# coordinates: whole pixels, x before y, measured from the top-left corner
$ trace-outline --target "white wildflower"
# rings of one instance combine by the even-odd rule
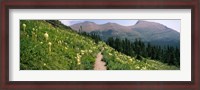
[[[77,58],[77,64],[80,65],[81,63],[81,58],[80,60],[81,56],[82,55],[77,54],[76,60]]]
[[[53,44],[50,42],[47,44],[50,46]]]
[[[62,43],[60,39],[58,42],[58,44],[61,44]]]
[[[143,66],[141,70],[146,70],[147,69],[146,65],[144,68]]]
[[[137,66],[136,65],[136,69],[139,69],[141,67]]]
[[[47,32],[45,32],[44,36],[47,42],[49,36]]]
[[[26,24],[23,24],[23,27],[26,27]]]
[[[26,26],[26,24],[23,24],[23,29],[25,32]]]
[[[35,31],[35,28],[32,28],[33,31]]]
[[[78,65],[82,64],[80,63],[82,62],[78,62]]]
[[[90,53],[92,53],[92,50],[89,50]]]
[[[82,50],[81,49],[81,53],[84,53],[86,51]]]
[[[51,52],[51,47],[52,43],[50,42],[48,43],[49,47],[49,52]]]

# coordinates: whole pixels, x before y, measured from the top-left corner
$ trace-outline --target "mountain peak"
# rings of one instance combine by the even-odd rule
[[[98,30],[99,28],[99,27],[96,23],[89,21],[83,21],[85,22],[81,22],[70,26],[71,28],[78,31],[80,28],[80,26],[82,26],[82,30],[86,32],[90,32],[94,30]]]
[[[96,24],[93,22],[89,21],[85,21],[82,23],[89,23]]]
[[[104,24],[102,25],[120,25],[116,23],[109,22]]]
[[[148,23],[149,23],[149,22],[142,20],[138,20],[136,24]]]
[[[105,24],[114,24],[116,23],[108,22]]]
[[[151,28],[156,29],[156,28],[160,30],[164,30],[169,28],[168,27],[162,24],[156,22],[146,21],[142,20],[138,20],[137,23],[132,27],[136,27],[147,28]]]

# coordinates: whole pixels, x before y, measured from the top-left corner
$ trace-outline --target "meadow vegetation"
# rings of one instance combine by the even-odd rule
[[[20,20],[20,69],[23,70],[93,70],[96,56],[103,48],[103,61],[107,62],[106,63],[106,66],[108,70],[175,70],[180,69],[177,67],[172,65],[168,65],[158,61],[146,58],[141,58],[144,60],[138,60],[134,57],[131,57],[117,51],[109,46],[104,42],[103,41],[95,42],[95,40],[90,37],[87,37],[74,31],[70,28],[66,26],[64,26],[60,23],[56,23],[54,22],[50,23],[49,21],[41,20]],[[58,22],[60,21],[55,21]]]

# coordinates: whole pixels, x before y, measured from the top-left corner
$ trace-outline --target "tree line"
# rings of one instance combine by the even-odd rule
[[[164,63],[166,63],[170,65],[174,65],[178,67],[180,67],[180,51],[178,47],[166,46],[164,47],[153,45],[149,43],[146,44],[139,39],[135,39],[135,40],[136,41],[132,42],[126,38],[124,39],[122,39],[110,37],[106,42],[108,45],[112,47],[118,51],[130,56],[135,57],[139,60],[145,60],[142,58],[148,58],[160,61]]]

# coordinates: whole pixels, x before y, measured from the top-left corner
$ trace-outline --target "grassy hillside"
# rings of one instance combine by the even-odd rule
[[[74,70],[81,69],[79,70],[86,69],[93,69],[93,64],[95,61],[96,55],[99,51],[97,46],[92,39],[86,38],[82,36],[80,36],[76,33],[73,31],[68,29],[66,30],[59,28],[55,28],[50,24],[45,21],[20,21],[20,69],[29,69],[38,70],[42,69],[49,70]],[[48,40],[46,40],[44,35],[47,31],[48,35]],[[23,25],[24,23],[26,26],[25,31]]]
[[[112,70],[171,70],[180,69],[174,66],[170,66],[157,61],[147,59],[143,58],[145,59],[141,61],[135,59],[134,57],[130,57],[123,54],[106,45],[104,42],[99,42],[97,45],[94,41],[94,40],[88,37],[85,37],[72,30],[69,28],[64,27],[61,25],[55,25],[51,23],[41,20],[38,21],[34,20],[21,20],[20,23],[20,69],[23,70],[92,70],[94,65],[96,56],[99,51],[103,48],[104,48],[103,55],[103,59],[107,64],[107,69]]]
[[[108,69],[113,70],[176,70],[180,69],[175,66],[170,66],[161,62],[158,61],[145,58],[142,59],[144,60],[138,60],[134,57],[131,57],[121,53],[108,46],[106,46],[104,51],[103,53],[104,57],[104,61],[107,63]]]

